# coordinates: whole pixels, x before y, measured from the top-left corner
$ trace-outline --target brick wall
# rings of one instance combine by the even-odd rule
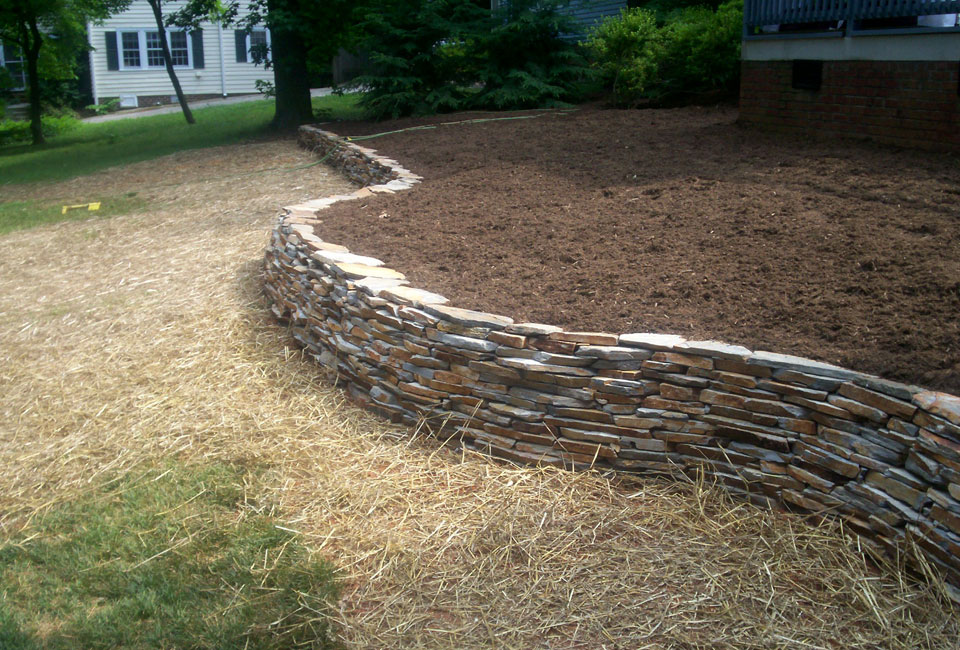
[[[828,137],[865,137],[891,144],[932,149],[960,150],[960,97],[958,93],[960,61],[897,62],[893,61],[823,61],[822,85],[819,91],[793,89],[792,84],[793,61],[748,61],[742,63],[740,119],[744,123],[780,131],[815,134]]]
[[[956,586],[960,588],[960,397],[925,390],[819,362],[710,341],[688,341],[677,335],[570,332],[544,324],[516,323],[509,317],[451,307],[445,297],[409,285],[402,273],[322,238],[322,211],[332,203],[409,189],[421,179],[395,162],[311,127],[302,127],[301,142],[369,185],[355,192],[284,207],[265,256],[265,290],[277,318],[287,321],[306,354],[332,369],[354,400],[394,421],[424,427],[446,441],[516,462],[628,472],[703,473],[756,505],[838,517],[873,550],[905,557],[913,544]]]

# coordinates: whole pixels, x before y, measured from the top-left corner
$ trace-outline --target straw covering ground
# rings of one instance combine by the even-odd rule
[[[3,201],[60,197],[69,203],[136,190],[150,205],[142,212],[105,220],[95,219],[9,234],[0,243],[0,540],[29,528],[37,513],[125,472],[176,459],[194,462],[240,462],[268,467],[261,494],[314,551],[339,566],[344,595],[333,607],[340,635],[348,647],[527,648],[761,647],[766,648],[951,648],[960,640],[957,614],[934,582],[908,582],[893,568],[875,569],[836,530],[730,501],[708,486],[514,467],[441,447],[436,441],[389,425],[352,407],[317,366],[304,362],[285,330],[269,319],[260,291],[262,250],[279,206],[346,190],[346,183],[288,141],[190,152],[54,185],[3,188]]]

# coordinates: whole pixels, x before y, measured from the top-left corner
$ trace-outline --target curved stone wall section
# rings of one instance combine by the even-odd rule
[[[446,297],[409,286],[402,273],[384,267],[380,260],[354,254],[317,236],[318,212],[333,202],[408,188],[420,179],[394,162],[309,127],[300,133],[305,143],[344,165],[354,178],[375,183],[352,194],[285,207],[266,254],[266,290],[278,318],[290,320],[295,338],[320,362],[335,369],[353,398],[398,422],[414,424],[424,418],[438,436],[513,461],[577,468],[602,467],[634,472],[705,471],[732,491],[758,504],[838,516],[875,549],[896,555],[914,541],[930,561],[940,567],[953,585],[960,585],[960,398],[894,382],[815,361],[710,341],[689,341],[673,335],[570,332],[549,325],[514,323],[510,318],[448,306]]]

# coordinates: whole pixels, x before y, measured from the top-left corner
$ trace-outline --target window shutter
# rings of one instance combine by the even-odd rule
[[[113,71],[119,70],[119,60],[117,44],[117,33],[113,31],[105,32],[105,39],[107,62],[107,69]]]
[[[203,30],[201,29],[190,32],[193,60],[193,67],[196,69],[203,69],[205,66],[203,44]]]
[[[245,31],[239,30],[235,30],[236,63],[246,63],[248,60],[247,56],[246,37],[247,35]]]

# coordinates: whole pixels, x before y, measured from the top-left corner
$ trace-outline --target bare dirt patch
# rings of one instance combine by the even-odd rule
[[[295,169],[316,159],[287,142],[199,151],[119,169],[99,177],[17,191],[63,196],[137,190],[153,198],[149,210],[122,217],[68,223],[0,236],[0,548],[9,531],[110,476],[165,462],[239,461],[268,467],[265,486],[251,486],[246,508],[273,509],[317,551],[340,568],[345,597],[333,606],[341,634],[348,648],[798,648],[953,648],[960,637],[960,620],[934,584],[909,582],[893,569],[873,567],[837,530],[733,502],[708,487],[514,467],[469,454],[464,456],[354,409],[269,316],[260,288],[262,255],[279,206],[349,189],[346,183],[321,166]]]
[[[654,331],[741,344],[754,349],[790,353],[960,394],[960,163],[955,156],[906,151],[866,144],[771,136],[737,126],[735,110],[694,108],[670,110],[623,111],[583,108],[532,119],[487,122],[404,132],[360,142],[396,159],[427,180],[412,191],[334,207],[324,213],[323,236],[363,254],[376,256],[408,275],[414,284],[444,294],[457,305],[575,329],[615,332]],[[471,115],[395,123],[335,125],[342,135],[382,132],[416,124],[485,116]]]

